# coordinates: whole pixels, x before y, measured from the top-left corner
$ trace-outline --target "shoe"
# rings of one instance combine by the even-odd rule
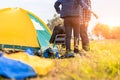
[[[82,48],[86,51],[90,51],[90,48]]]
[[[87,55],[87,51],[86,51],[83,49],[79,51],[80,56],[86,56]]]
[[[74,51],[74,53],[79,53],[79,50],[75,48]]]
[[[86,51],[90,51],[90,47],[89,44],[87,44],[83,46],[83,49]]]
[[[60,57],[61,59],[66,58],[71,58],[75,57],[73,53],[69,54],[65,54]]]
[[[59,58],[62,58],[60,59],[67,58],[71,58],[75,57],[73,53],[71,52],[67,52]]]

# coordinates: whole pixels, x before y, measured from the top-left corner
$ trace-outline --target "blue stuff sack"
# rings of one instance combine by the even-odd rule
[[[46,49],[43,54],[43,57],[48,58],[59,58],[59,53],[57,49],[53,49],[49,47],[49,48]]]
[[[37,75],[31,66],[30,66],[19,61],[10,59],[5,57],[1,55],[0,58],[0,75],[6,77],[6,78],[10,78],[11,80],[11,78],[16,80],[20,80],[28,77],[33,77]],[[0,54],[2,54],[1,52]]]

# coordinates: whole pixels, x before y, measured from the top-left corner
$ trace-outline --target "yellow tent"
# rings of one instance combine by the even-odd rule
[[[32,13],[20,8],[6,8],[1,10],[0,11],[0,48],[7,48],[22,49],[31,48],[35,50],[41,48],[43,45],[44,47],[48,46],[51,33],[49,29],[45,23],[40,19]],[[9,58],[21,61],[29,65],[35,70],[38,75],[46,75],[48,72],[53,66],[53,61],[42,59],[36,56],[31,56],[24,52],[20,52],[18,53],[17,53],[9,55],[4,53],[4,57],[5,56]],[[38,25],[35,25],[36,24]]]
[[[40,42],[43,42],[42,45],[48,46],[49,43],[48,43],[50,36],[50,35],[49,34],[50,32],[50,30],[46,26],[38,17],[34,19],[39,20],[36,22],[41,22],[43,29],[44,27],[44,32],[42,32],[39,30],[37,30],[31,18],[37,17],[36,16],[29,12],[21,8],[6,8],[1,10],[0,11],[0,48],[19,48],[17,49],[22,48],[31,47],[35,49],[36,49],[40,48]],[[45,40],[45,39],[43,35],[48,35],[49,35],[45,37],[48,39]],[[47,30],[49,32],[46,34]],[[47,41],[45,42],[44,42],[42,41]],[[44,40],[40,40],[43,39],[44,39]],[[46,28],[46,32],[45,30]]]

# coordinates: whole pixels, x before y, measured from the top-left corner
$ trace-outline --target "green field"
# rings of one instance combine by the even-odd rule
[[[53,59],[53,60],[55,63],[55,65],[53,69],[46,76],[40,77],[35,78],[35,80],[66,80],[120,80],[120,41],[118,40],[100,40],[98,41],[92,41],[90,42],[91,46],[91,51],[87,52],[86,55],[79,56],[79,54],[77,54],[75,58],[63,59]]]

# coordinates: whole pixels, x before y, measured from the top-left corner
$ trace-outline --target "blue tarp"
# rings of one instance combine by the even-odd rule
[[[0,56],[0,75],[6,77],[6,78],[10,78],[18,80],[20,80],[24,78],[36,76],[37,75],[33,69],[33,68],[28,65],[16,60],[9,59],[1,55]]]

